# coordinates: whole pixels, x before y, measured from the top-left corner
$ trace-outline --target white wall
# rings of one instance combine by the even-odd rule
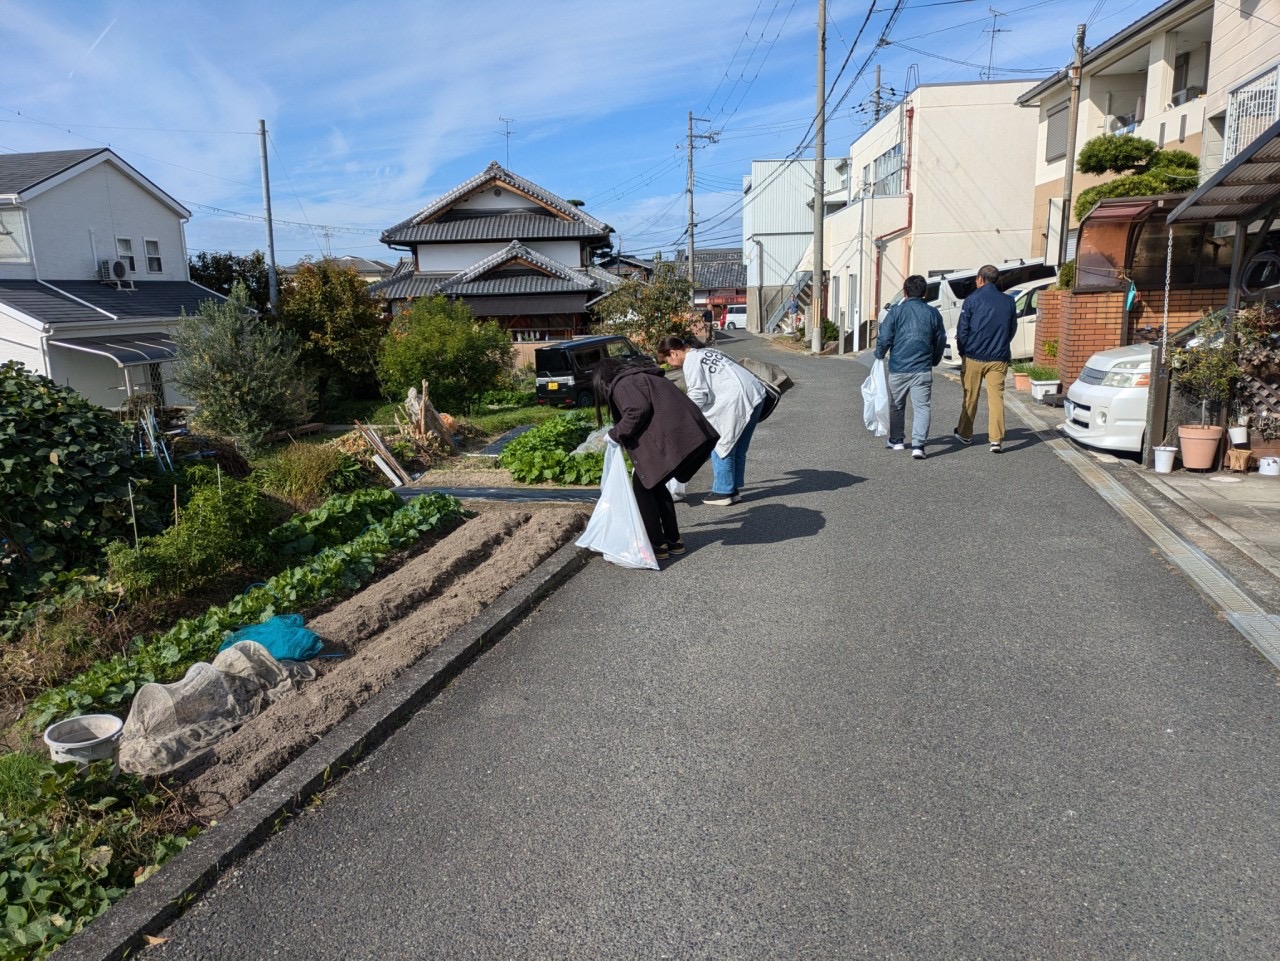
[[[47,280],[89,280],[97,277],[98,261],[117,257],[116,237],[124,237],[132,240],[135,270],[128,279],[178,281],[187,280],[187,267],[181,219],[173,210],[107,161],[30,198],[27,207],[38,276]],[[159,241],[162,272],[149,272],[144,242],[147,238]]]
[[[0,311],[0,362],[14,360],[23,363],[27,370],[38,373],[46,373],[42,356],[38,347],[40,339],[40,331]]]
[[[416,270],[426,272],[460,272],[507,248],[510,240],[484,243],[450,244],[423,244],[416,248],[417,259]],[[524,243],[528,248],[572,269],[580,269],[582,259],[581,246],[578,241],[538,241]]]

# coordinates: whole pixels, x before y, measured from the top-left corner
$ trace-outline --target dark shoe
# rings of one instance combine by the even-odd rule
[[[654,545],[654,555],[657,560],[664,560],[669,558],[669,551],[667,545]]]
[[[685,546],[681,540],[676,540],[674,541],[669,541],[666,546],[669,553],[673,555],[683,555],[686,551]]]
[[[990,446],[990,453],[1002,453],[1002,446],[1000,442],[993,442]]]
[[[912,447],[912,458],[920,460],[925,459],[926,455],[924,449],[921,447]]]
[[[961,436],[958,432],[953,432],[953,439],[959,443],[964,445],[968,445],[972,443],[972,439]]]
[[[721,494],[713,492],[710,496],[703,499],[703,503],[712,506],[730,506],[739,502],[741,498],[737,493]]]

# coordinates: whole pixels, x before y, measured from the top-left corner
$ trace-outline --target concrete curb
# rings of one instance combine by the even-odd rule
[[[317,793],[330,785],[361,758],[388,738],[480,654],[518,623],[534,606],[580,570],[593,555],[571,543],[566,544],[496,600],[478,618],[456,632],[241,803],[226,818],[204,832],[159,871],[56,950],[59,961],[120,961],[142,944],[145,936],[159,931],[193,899],[214,885],[225,870],[256,848]]]

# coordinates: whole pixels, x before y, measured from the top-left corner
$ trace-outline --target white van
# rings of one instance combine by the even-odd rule
[[[733,304],[726,306],[720,325],[721,329],[745,330],[747,319],[747,304]]]

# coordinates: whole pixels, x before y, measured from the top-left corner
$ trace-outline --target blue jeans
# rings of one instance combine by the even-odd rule
[[[727,457],[721,457],[713,451],[711,457],[713,473],[712,494],[728,495],[736,493],[744,486],[746,457],[750,442],[760,416],[761,405],[757,404],[748,422]]]
[[[904,442],[905,426],[905,407],[909,395],[912,407],[912,447],[924,447],[928,436],[930,424],[932,371],[909,373],[888,373],[889,409],[889,427],[888,442],[892,444]]]

